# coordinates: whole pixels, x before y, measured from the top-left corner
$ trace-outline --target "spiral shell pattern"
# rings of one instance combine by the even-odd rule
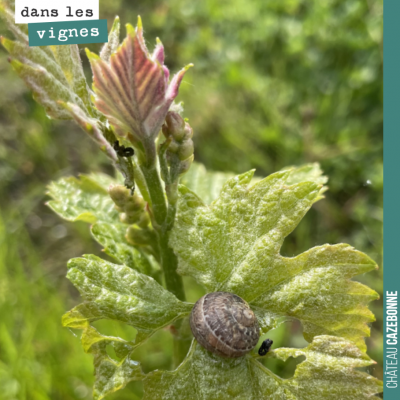
[[[205,348],[210,351],[223,357],[240,357],[251,351],[257,344],[260,335],[258,322],[254,313],[245,301],[235,294],[223,292],[215,292],[207,294],[198,300],[194,306],[190,318],[190,324],[192,332],[197,341]]]

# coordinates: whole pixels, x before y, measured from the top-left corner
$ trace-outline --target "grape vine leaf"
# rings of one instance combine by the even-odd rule
[[[180,302],[176,297],[165,289],[152,278],[123,265],[112,264],[93,255],[87,255],[83,257],[70,260],[68,264],[69,270],[67,276],[82,295],[84,302],[74,308],[63,316],[63,325],[67,327],[76,328],[87,330],[90,323],[101,319],[108,319],[121,321],[135,328],[138,332],[134,342],[136,346],[159,329],[170,324],[177,319],[189,315],[193,304]]]
[[[109,197],[107,189],[112,184],[117,184],[116,180],[106,174],[96,173],[98,174],[82,175],[78,179],[74,177],[63,178],[50,184],[48,194],[54,199],[47,203],[50,208],[63,218],[69,221],[81,221],[92,223],[91,232],[95,240],[103,246],[105,253],[111,256],[118,262],[147,275],[154,277],[158,276],[158,271],[152,266],[147,255],[140,249],[136,248],[129,244],[125,238],[127,226],[119,221],[119,215],[111,198]]]
[[[188,172],[182,176],[180,183],[185,186],[201,198],[205,204],[209,204],[218,197],[221,190],[226,181],[235,176],[233,173],[226,172],[208,171],[202,163],[193,162]],[[287,167],[282,170],[292,170],[286,182],[287,185],[292,185],[296,183],[304,182],[308,181],[318,183],[323,185],[329,180],[323,173],[318,163],[309,163],[296,168],[292,167]],[[258,176],[253,176],[251,183],[253,184],[258,182],[262,179]],[[323,193],[328,189],[325,185],[320,191],[321,199]]]
[[[117,261],[146,275],[153,276],[154,272],[153,268],[147,256],[143,252],[129,244],[127,242],[125,238],[126,229],[126,225],[119,223],[113,223],[113,224],[106,222],[100,221],[93,224],[91,228],[91,232],[96,241],[101,244],[104,248],[105,253],[111,256]]]
[[[206,169],[202,163],[193,162],[188,172],[183,175],[180,181],[181,184],[186,186],[203,200],[205,204],[209,204],[218,197],[220,191],[223,185],[228,179],[233,177],[234,173],[222,172],[212,172]]]
[[[367,306],[368,302],[378,298],[377,293],[362,284],[349,280],[353,276],[375,269],[376,265],[369,257],[347,245],[322,245],[292,258],[280,256],[280,251],[283,241],[299,223],[313,203],[320,199],[324,190],[323,182],[301,181],[309,176],[303,168],[299,170],[291,169],[275,173],[249,187],[254,171],[249,172],[230,179],[224,184],[219,197],[207,207],[198,196],[184,186],[180,187],[179,210],[170,241],[179,261],[178,272],[183,275],[191,275],[210,292],[223,291],[235,293],[247,301],[256,313],[263,333],[277,326],[283,321],[294,318],[299,319],[303,325],[305,339],[309,341],[317,335],[342,336],[355,342],[361,349],[365,350],[364,336],[369,336],[368,324],[375,319]]]
[[[71,119],[71,114],[60,102],[69,103],[75,105],[86,115],[94,117],[99,115],[94,108],[90,98],[90,90],[86,82],[83,70],[78,45],[45,46],[29,47],[29,41],[23,25],[16,25],[14,15],[4,4],[0,4],[0,15],[5,21],[8,27],[17,39],[16,42],[1,36],[1,42],[3,46],[10,54],[10,63],[19,76],[24,80],[26,84],[33,92],[34,99],[43,106],[50,117],[56,119]]]
[[[77,221],[81,220],[87,222],[92,223],[98,220],[111,222],[118,221],[118,213],[114,206],[114,203],[108,195],[106,186],[104,188],[104,182],[108,180],[112,182],[107,175],[102,174],[90,175],[81,175],[79,179],[73,177],[63,178],[50,184],[48,188],[48,195],[54,199],[47,203],[49,207],[63,218],[69,221]]]
[[[95,94],[95,102],[97,109],[106,115],[120,137],[129,135],[130,140],[138,144],[144,141],[152,141],[158,135],[168,110],[178,93],[179,87],[185,73],[190,66],[183,68],[169,81],[169,71],[164,64],[164,47],[159,40],[152,54],[148,52],[143,36],[143,27],[139,17],[136,30],[127,23],[127,36],[120,47],[110,55],[109,60],[105,57],[99,56],[87,50],[87,55],[90,61],[93,73],[93,87]]]
[[[104,44],[104,45],[101,50],[100,55],[101,59],[102,59],[107,62],[108,62],[112,54],[116,52],[118,48],[119,44],[120,28],[120,20],[118,16],[116,16],[111,29],[108,36],[108,42]]]
[[[176,371],[156,371],[144,375],[132,354],[135,348],[158,329],[190,313],[192,305],[178,300],[149,277],[124,265],[116,265],[92,256],[71,260],[69,278],[81,292],[85,301],[64,316],[63,322],[66,327],[83,329],[82,342],[84,349],[95,356],[95,374],[94,397],[99,399],[123,387],[132,380],[144,379],[145,399],[223,399],[228,398],[333,399],[343,395],[350,399],[366,398],[381,391],[381,382],[368,375],[352,369],[374,363],[365,355],[363,337],[369,333],[367,323],[374,318],[365,305],[377,294],[364,286],[350,280],[351,276],[371,270],[375,265],[368,257],[347,245],[320,246],[292,258],[281,257],[279,250],[284,237],[292,231],[311,205],[322,197],[326,180],[316,164],[278,172],[263,180],[253,178],[253,172],[229,179],[222,187],[220,196],[207,206],[190,190],[181,185],[178,216],[171,240],[178,255],[180,273],[193,275],[211,291],[222,290],[236,292],[248,301],[258,317],[263,334],[286,319],[296,318],[302,321],[306,339],[312,343],[305,349],[277,349],[268,356],[284,359],[305,355],[307,360],[298,365],[294,377],[285,381],[274,375],[251,355],[237,360],[222,360],[194,344],[185,360]],[[107,221],[97,212],[99,204],[107,204],[107,187],[116,181],[105,175],[92,175],[68,182],[59,181],[51,192],[54,198],[52,206],[65,218],[86,220],[94,223],[92,232],[96,239],[105,246],[106,252],[123,264],[137,263],[124,245],[123,226],[117,220]],[[90,323],[100,318],[117,319],[134,326],[139,332],[132,342],[99,334]],[[128,303],[117,299],[126,295],[136,305],[132,314]],[[119,360],[112,359],[105,350],[108,345],[114,348]],[[211,185],[203,192],[211,201],[216,189]],[[148,289],[141,279],[149,280],[156,289]],[[131,278],[138,284],[129,295]],[[203,176],[197,182],[211,174],[201,167]],[[221,186],[222,179],[219,175],[214,181]],[[145,294],[150,296],[150,303],[144,298]],[[166,301],[164,295],[174,298]],[[312,179],[318,182],[304,182]]]
[[[108,395],[117,391],[125,387],[129,382],[143,379],[144,375],[141,369],[140,363],[132,359],[132,354],[134,347],[132,344],[120,338],[101,335],[96,329],[89,325],[87,325],[82,336],[82,344],[86,352],[93,354],[94,358],[95,377],[95,381],[93,389],[93,399],[100,400]],[[107,346],[112,346],[118,359],[112,358],[107,352]]]
[[[285,361],[290,357],[306,356],[306,360],[298,364],[293,377],[289,379],[282,379],[271,372],[263,365],[253,357],[249,355],[235,359],[225,359],[208,352],[194,341],[186,359],[175,371],[155,371],[148,374],[144,380],[145,394],[143,400],[185,400],[189,399],[204,400],[236,399],[257,400],[261,399],[314,400],[332,400],[341,399],[352,400],[370,398],[375,394],[382,391],[382,382],[365,373],[353,369],[368,366],[376,363],[352,343],[344,339],[330,336],[317,336],[308,347],[301,349],[281,348],[271,352],[267,357],[276,357]]]

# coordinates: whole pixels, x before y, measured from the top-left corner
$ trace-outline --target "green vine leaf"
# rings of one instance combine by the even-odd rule
[[[119,223],[96,222],[91,228],[92,234],[98,243],[99,242],[104,247],[104,251],[119,262],[144,274],[154,277],[155,271],[154,271],[150,262],[146,255],[138,249],[128,244],[125,238],[126,230],[126,225]]]
[[[139,363],[131,358],[134,347],[128,342],[120,338],[101,335],[95,328],[88,326],[82,336],[82,343],[85,351],[94,354],[95,380],[93,391],[93,396],[94,400],[100,400],[108,395],[117,391],[125,387],[129,382],[137,380],[142,380],[145,376],[142,371]],[[107,346],[112,346],[118,359],[111,358],[107,352]]]
[[[180,181],[181,184],[184,185],[199,196],[205,204],[209,204],[218,197],[223,185],[228,179],[233,177],[234,173],[208,171],[203,164],[199,163],[193,162],[188,172],[183,175]]]
[[[114,204],[107,192],[108,182],[116,182],[104,174],[97,174],[95,175],[81,175],[79,179],[73,177],[63,178],[50,184],[48,188],[48,194],[54,199],[47,203],[51,209],[63,218],[69,221],[76,221],[80,220],[85,222],[92,223],[98,220],[111,222],[118,221],[118,213],[115,209]]]
[[[19,26],[15,25],[13,13],[0,4],[0,15],[5,21],[18,40],[14,41],[1,37],[1,43],[11,56],[10,62],[14,69],[32,91],[35,100],[43,106],[50,117],[57,119],[71,119],[70,113],[58,102],[70,103],[75,105],[87,115],[94,117],[99,115],[93,107],[90,97],[90,91],[85,78],[79,53],[79,49],[77,45],[30,47],[27,35]]]
[[[264,293],[250,303],[259,318],[262,331],[267,332],[281,319],[295,318],[301,321],[303,325],[303,334],[306,340],[310,342],[315,335],[332,335],[339,336],[352,340],[365,352],[366,348],[363,337],[369,336],[369,324],[375,320],[373,313],[367,307],[368,302],[375,300],[379,297],[377,293],[364,285],[350,280],[353,276],[367,272],[376,267],[375,263],[366,255],[345,244],[333,245],[327,245],[316,247],[296,257],[290,258],[279,256],[271,267],[267,266],[268,280],[264,287]]]
[[[48,194],[54,199],[48,202],[49,207],[63,218],[69,221],[81,221],[92,223],[91,232],[95,240],[103,246],[106,253],[122,264],[159,280],[160,270],[154,267],[143,250],[134,247],[126,241],[127,225],[120,222],[118,213],[108,193],[108,187],[117,183],[115,179],[105,174],[97,173],[98,174],[82,175],[78,179],[73,177],[63,178],[50,184]]]
[[[232,173],[224,172],[207,171],[204,165],[200,163],[193,162],[188,172],[182,176],[180,183],[185,186],[200,197],[205,204],[209,204],[213,201],[218,198],[220,191],[227,180],[236,176]],[[292,170],[286,181],[286,185],[292,185],[297,183],[309,181],[324,185],[329,179],[324,175],[318,163],[313,163],[311,164],[306,164],[296,168],[292,167],[285,168],[282,170]],[[251,181],[252,184],[259,182],[262,178],[254,176]],[[317,200],[323,197],[321,193],[326,192],[327,188],[326,186],[321,189],[320,194],[321,195]]]
[[[235,293],[247,301],[257,314],[263,334],[286,319],[297,318],[303,323],[305,339],[309,341],[315,336],[323,334],[343,336],[353,341],[365,350],[363,337],[369,335],[368,323],[374,320],[373,314],[368,310],[366,303],[379,297],[374,291],[348,279],[354,276],[376,268],[376,264],[367,256],[346,245],[316,247],[297,257],[289,258],[279,255],[284,240],[294,229],[312,205],[322,197],[324,179],[316,183],[301,181],[316,173],[314,168],[301,167],[275,173],[249,187],[253,175],[251,171],[228,180],[224,185],[218,198],[208,207],[192,192],[184,186],[180,187],[179,211],[170,242],[179,259],[179,272],[183,275],[191,275],[209,291],[225,291]]]
[[[194,341],[187,357],[175,371],[155,371],[147,375],[144,381],[145,395],[143,400],[179,400],[194,399],[198,400],[241,399],[255,400],[264,399],[317,400],[335,400],[340,398],[348,400],[364,399],[382,391],[382,383],[378,380],[365,373],[353,370],[358,367],[365,367],[375,363],[370,358],[353,344],[345,339],[328,336],[319,336],[305,349],[278,349],[270,353],[268,357],[275,357],[285,360],[289,357],[305,356],[306,360],[299,364],[292,378],[285,380],[275,375],[254,358],[248,355],[237,359],[225,359],[208,352]]]
[[[290,357],[306,356],[306,360],[297,366],[294,376],[290,379],[285,381],[285,385],[296,398],[303,399],[337,399],[341,398],[350,400],[369,398],[383,390],[383,383],[377,379],[365,373],[355,370],[355,368],[367,367],[376,363],[357,347],[350,342],[342,338],[329,336],[317,336],[307,348],[299,349],[280,348],[275,350],[271,355],[285,361]]]
[[[324,176],[319,164],[317,163],[310,163],[312,164],[307,164],[297,167],[286,167],[281,171],[292,170],[286,182],[287,185],[292,185],[298,183],[305,182],[310,181],[308,182],[313,182],[324,185],[328,182],[328,177]],[[323,190],[327,190],[326,186]]]
[[[172,323],[177,319],[182,318],[190,313],[193,304],[180,302],[175,296],[166,290],[152,278],[123,265],[116,265],[92,255],[87,255],[82,258],[71,259],[68,264],[69,270],[67,276],[82,295],[85,301],[63,316],[63,325],[72,328],[86,329],[89,323],[102,319],[118,320],[134,327],[139,331],[135,341],[136,345],[147,338],[159,329]]]

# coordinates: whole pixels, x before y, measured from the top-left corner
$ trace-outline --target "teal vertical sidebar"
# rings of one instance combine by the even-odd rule
[[[400,226],[400,0],[384,0],[384,119],[384,294],[383,298],[384,304],[384,325],[383,329],[384,345],[383,364],[384,400],[400,400],[399,366],[398,303],[400,292],[400,235],[398,230]]]

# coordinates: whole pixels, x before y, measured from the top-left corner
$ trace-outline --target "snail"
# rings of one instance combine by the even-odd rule
[[[206,294],[196,302],[190,316],[190,324],[192,332],[197,341],[205,348],[210,351],[223,357],[235,358],[243,356],[250,351],[257,345],[260,335],[260,331],[257,319],[254,313],[243,299],[236,295],[231,293],[221,292],[215,292]]]

